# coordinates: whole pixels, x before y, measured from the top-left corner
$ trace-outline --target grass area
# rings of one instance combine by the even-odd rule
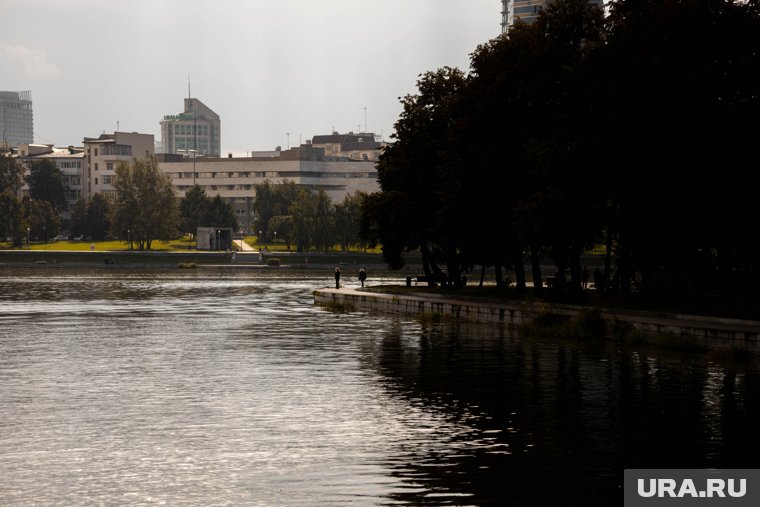
[[[94,245],[94,251],[110,251],[129,250],[128,242],[115,240],[105,241],[86,241],[64,240],[62,241],[38,242],[33,242],[28,246],[24,245],[20,250],[44,251],[48,250],[52,251],[56,250],[61,251],[90,251]],[[169,241],[154,241],[152,242],[150,251],[186,251],[195,247],[195,242],[187,237]],[[12,249],[11,245],[7,243],[0,243],[0,249]],[[135,243],[132,247],[136,247]]]
[[[284,252],[295,251],[295,245],[291,243],[291,248],[289,251],[286,243],[279,239],[277,243],[269,242],[260,242],[257,236],[244,236],[243,240],[250,246],[256,249],[267,247],[265,248],[271,252]],[[354,245],[349,248],[348,253],[357,253],[378,254],[382,253],[380,247],[364,249]],[[344,252],[338,245],[334,245],[330,250],[330,252],[335,253]],[[307,253],[325,253],[314,249],[313,249]]]

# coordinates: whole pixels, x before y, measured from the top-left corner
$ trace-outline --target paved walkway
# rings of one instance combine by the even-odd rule
[[[240,239],[239,242],[240,247],[240,251],[245,252],[252,252],[259,251],[249,245],[242,239]]]

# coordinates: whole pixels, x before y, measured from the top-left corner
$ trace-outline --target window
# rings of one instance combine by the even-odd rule
[[[111,184],[112,178],[112,176],[110,175],[104,175],[102,178],[102,183],[105,184]]]
[[[98,163],[95,163],[95,171],[98,171],[99,168]]]
[[[97,158],[98,154],[98,148],[95,148],[94,151],[94,156],[96,156]]]
[[[96,177],[94,182],[96,186],[97,184],[98,186],[98,178]]]
[[[107,170],[112,171],[113,171],[113,163],[107,163]]]

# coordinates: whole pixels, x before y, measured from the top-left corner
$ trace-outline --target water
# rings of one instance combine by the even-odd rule
[[[310,506],[367,505],[622,505],[622,475],[624,468],[757,468],[760,377],[757,360],[623,347],[611,342],[588,343],[520,337],[486,327],[418,323],[404,318],[360,312],[334,313],[314,306],[311,290],[333,284],[331,272],[100,271],[0,270],[0,504],[4,506],[51,505]]]

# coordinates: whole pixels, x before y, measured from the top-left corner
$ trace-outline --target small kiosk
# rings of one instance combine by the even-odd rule
[[[232,249],[232,237],[233,233],[232,228],[216,227],[198,227],[196,238],[197,250],[225,251]]]

